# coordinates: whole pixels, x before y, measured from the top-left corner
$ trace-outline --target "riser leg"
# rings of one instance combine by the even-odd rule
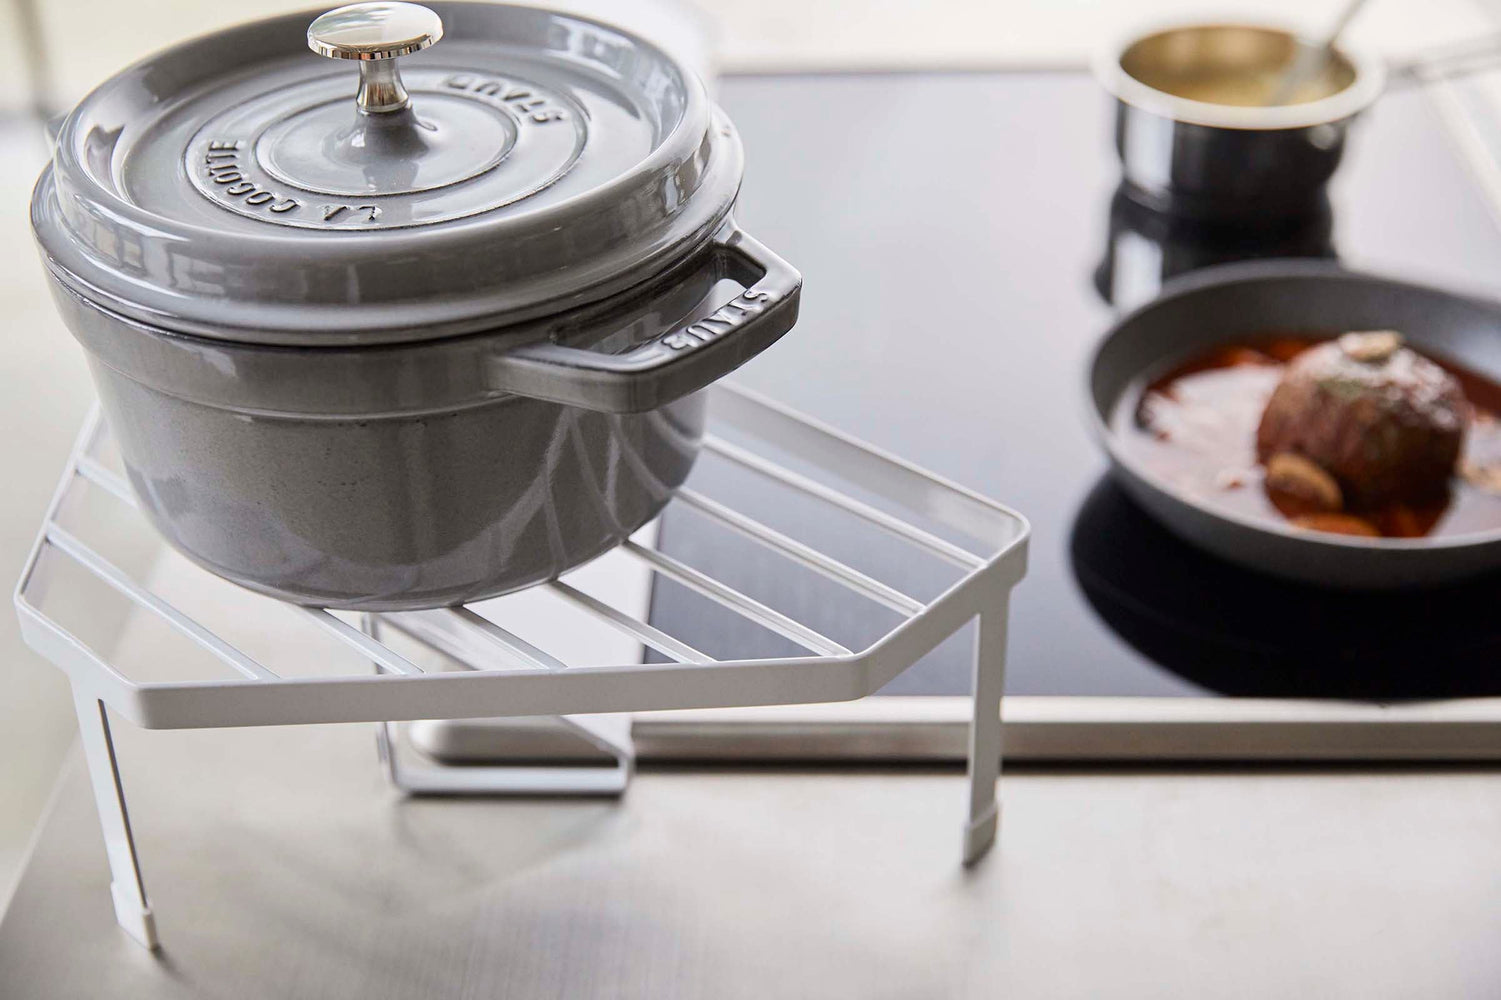
[[[149,949],[159,948],[154,918],[146,894],[132,833],[106,708],[102,702],[74,691],[80,733],[104,840],[112,880],[111,891],[117,921],[137,942]]]
[[[999,817],[996,790],[1002,750],[1001,706],[1009,615],[1009,595],[1008,591],[978,616],[973,675],[973,709],[968,744],[969,810],[963,838],[963,858],[966,865],[975,863],[987,853],[995,839]]]

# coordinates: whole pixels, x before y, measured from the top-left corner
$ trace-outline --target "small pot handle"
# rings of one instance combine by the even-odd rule
[[[747,265],[761,276],[705,318],[675,327],[621,354],[608,354],[545,341],[514,348],[495,360],[507,389],[524,395],[605,412],[641,412],[663,406],[704,387],[739,367],[785,334],[797,319],[802,277],[796,270],[733,223],[716,235],[707,252],[719,257],[730,273]]]

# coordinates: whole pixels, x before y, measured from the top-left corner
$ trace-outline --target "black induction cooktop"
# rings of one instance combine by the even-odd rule
[[[1501,227],[1429,98],[1415,89],[1388,95],[1356,129],[1328,205],[1306,218],[1258,230],[1215,231],[1141,211],[1118,190],[1109,103],[1084,73],[739,76],[722,82],[721,100],[743,134],[749,160],[739,220],[801,269],[806,281],[801,319],[794,332],[736,376],[743,383],[1021,510],[1033,524],[1030,570],[1012,603],[1007,695],[1324,697],[1376,701],[1501,694],[1501,577],[1443,591],[1361,595],[1293,584],[1247,572],[1200,553],[1158,527],[1113,485],[1084,421],[1084,369],[1089,351],[1117,311],[1153,296],[1165,277],[1214,263],[1256,256],[1337,256],[1351,266],[1501,295]],[[794,617],[859,639],[867,609],[778,580],[778,564],[751,560],[686,511],[665,517],[660,546],[758,592],[775,592]],[[786,656],[780,640],[704,612],[685,592],[660,583],[653,596],[652,621],[690,642],[712,648],[737,626],[736,650]],[[970,682],[968,645],[951,640],[889,686],[886,694],[964,695]],[[707,460],[694,476],[731,475]]]

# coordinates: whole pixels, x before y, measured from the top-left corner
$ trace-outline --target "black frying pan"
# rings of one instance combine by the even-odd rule
[[[1346,270],[1331,262],[1277,260],[1226,265],[1195,273],[1168,284],[1160,297],[1124,317],[1104,336],[1090,364],[1089,388],[1093,426],[1110,457],[1114,473],[1128,493],[1175,534],[1223,558],[1281,576],[1346,587],[1383,588],[1444,583],[1501,567],[1501,529],[1477,534],[1416,539],[1368,539],[1304,531],[1282,524],[1228,514],[1180,493],[1122,451],[1110,427],[1111,415],[1126,393],[1138,393],[1144,382],[1212,346],[1271,331],[1329,331],[1383,328],[1399,329],[1415,349],[1443,356],[1489,378],[1501,380],[1501,305],[1433,288]]]

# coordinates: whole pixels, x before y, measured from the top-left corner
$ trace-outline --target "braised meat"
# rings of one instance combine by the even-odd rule
[[[1267,404],[1257,432],[1257,455],[1264,464],[1276,459],[1278,468],[1288,476],[1302,474],[1306,491],[1330,495],[1328,484],[1316,484],[1316,470],[1326,472],[1338,489],[1336,501],[1326,509],[1368,510],[1385,504],[1431,500],[1444,494],[1460,454],[1469,410],[1459,382],[1443,368],[1402,345],[1400,336],[1390,330],[1349,334],[1306,350],[1291,362]],[[1303,459],[1317,467],[1312,473],[1287,456]]]

